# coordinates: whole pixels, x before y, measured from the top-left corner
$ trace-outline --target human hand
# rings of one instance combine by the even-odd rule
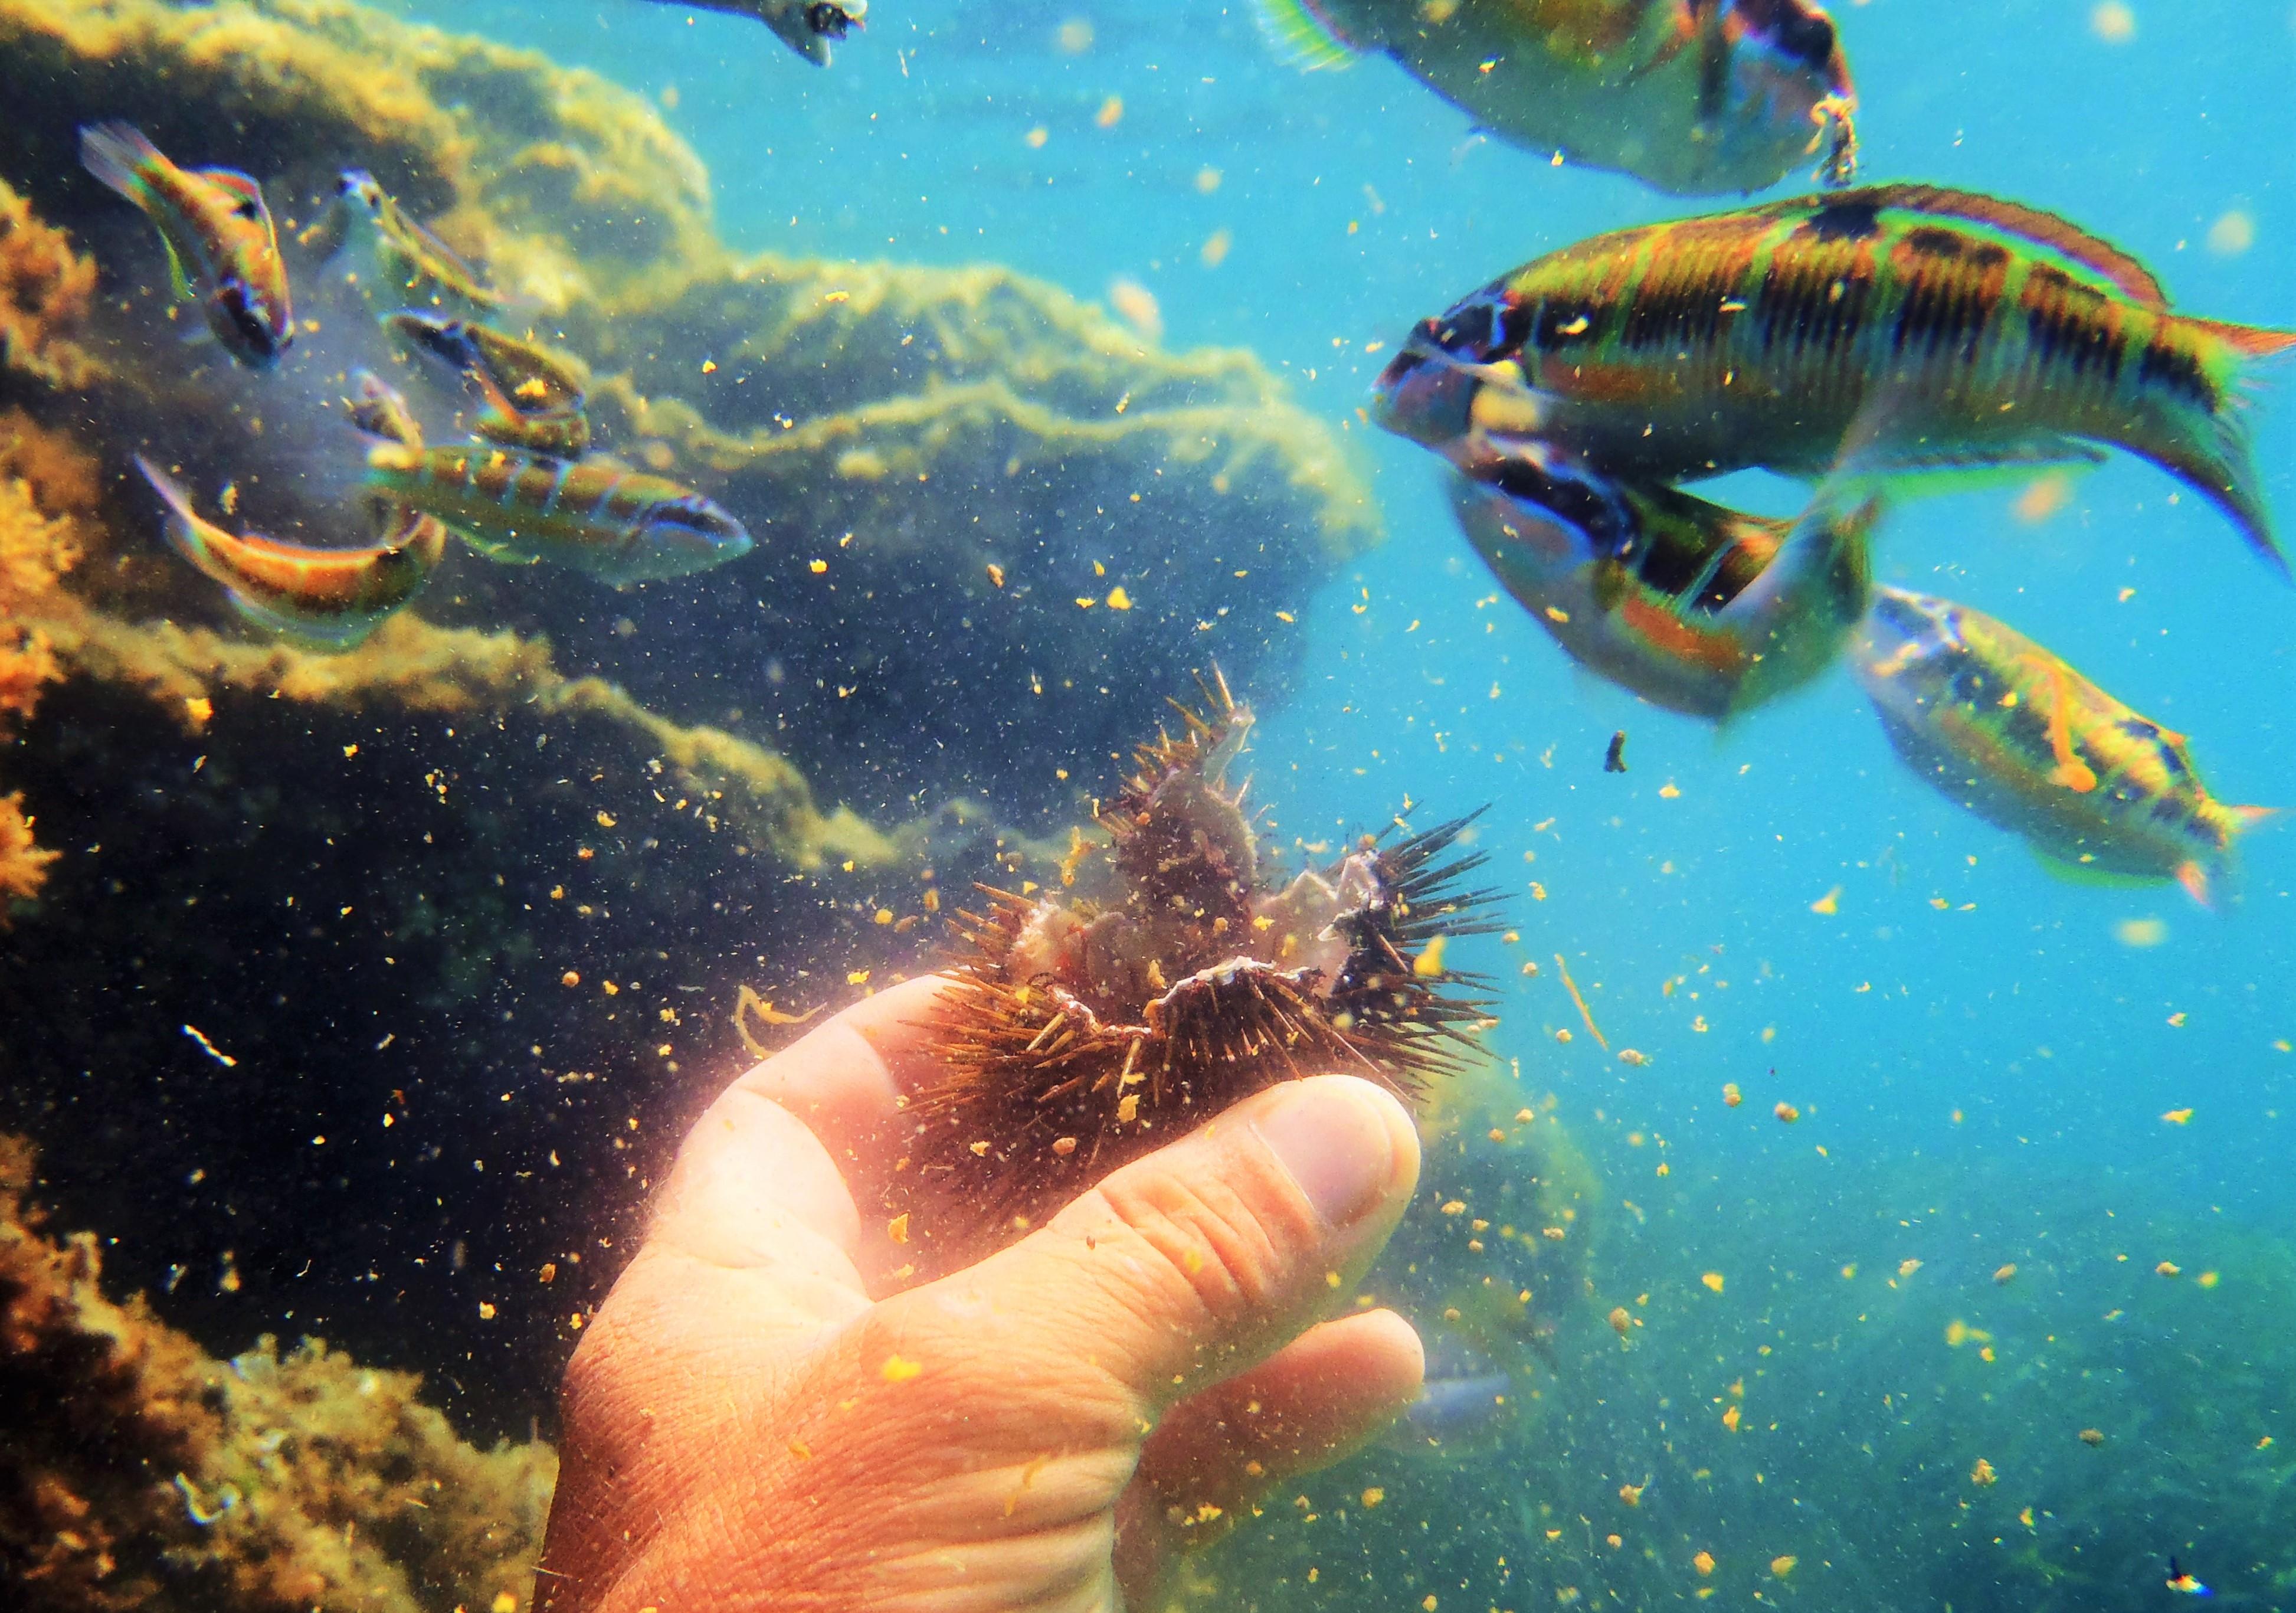
[[[1330,1321],[1392,1231],[1417,1182],[1418,1140],[1402,1105],[1373,1082],[1318,1076],[1266,1090],[1100,1183],[1039,1228],[968,1267],[902,1290],[891,1269],[910,1255],[874,1219],[906,1131],[896,1099],[931,1074],[922,1022],[947,982],[931,977],[887,991],[846,1011],[734,1082],[686,1138],[647,1238],[584,1336],[566,1374],[562,1473],[537,1586],[537,1613],[1055,1613],[1148,1607],[1179,1554],[1215,1537],[1260,1493],[1361,1444],[1418,1395],[1423,1364],[1417,1335],[1391,1311],[1359,1312]],[[918,1220],[964,1218],[961,1192],[915,1205]]]

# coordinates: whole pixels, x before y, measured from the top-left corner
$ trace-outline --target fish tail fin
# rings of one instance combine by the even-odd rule
[[[147,174],[168,164],[168,160],[135,127],[122,121],[108,121],[83,126],[79,131],[79,156],[84,169],[102,184],[147,211],[152,208],[152,188]]]
[[[2245,359],[2268,359],[2296,350],[2296,332],[2267,327],[2254,326],[2185,316],[2185,322],[2213,339],[2224,342]]]
[[[133,461],[168,509],[161,531],[170,547],[202,573],[221,580],[220,568],[206,539],[185,488],[139,453]]]
[[[2296,349],[2296,332],[2185,317],[2181,322],[2231,354],[2229,374],[2211,365],[2219,381],[2219,399],[2195,441],[2172,447],[2156,457],[2158,464],[2191,483],[2233,520],[2247,541],[2286,579],[2295,576],[2275,539],[2247,429],[2246,410],[2259,381],[2257,365],[2286,360]]]
[[[2229,815],[2231,830],[2235,834],[2243,833],[2279,819],[2284,815],[2286,809],[2252,805],[2227,805],[2225,809]]]
[[[1307,71],[1347,66],[1365,47],[1349,37],[1335,21],[1324,0],[1255,0],[1254,10],[1263,35],[1272,49],[1286,64]]]

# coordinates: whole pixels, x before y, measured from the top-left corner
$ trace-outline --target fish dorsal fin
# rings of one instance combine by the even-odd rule
[[[2110,282],[2125,294],[2150,306],[2165,307],[2167,295],[2151,271],[2128,253],[2046,211],[1980,193],[1926,185],[1899,183],[1833,193],[1824,198],[1824,205],[1838,205],[1851,198],[1878,207],[1920,211],[1996,226],[2050,248]]]
[[[1254,10],[1263,34],[1273,50],[1287,64],[1308,71],[1348,66],[1365,47],[1349,37],[1332,17],[1324,0],[1255,0]]]
[[[259,184],[243,172],[222,168],[200,169],[199,177],[239,200],[243,205],[241,210],[250,218],[258,218],[270,227],[270,214]]]

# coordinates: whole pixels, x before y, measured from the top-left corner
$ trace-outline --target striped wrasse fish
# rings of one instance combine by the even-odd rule
[[[84,127],[79,133],[81,163],[94,177],[141,209],[156,226],[166,252],[173,288],[178,299],[199,303],[209,329],[233,358],[252,369],[268,369],[293,342],[291,290],[273,219],[258,183],[243,173],[220,168],[193,171],[177,167],[133,126],[111,121]]]
[[[334,198],[323,218],[299,238],[306,246],[332,242],[330,255],[344,254],[347,276],[377,315],[413,306],[450,317],[486,318],[506,306],[510,299],[487,284],[469,263],[415,218],[365,169],[341,172]]]
[[[588,450],[591,432],[585,410],[587,377],[586,368],[572,356],[487,325],[460,319],[446,319],[417,310],[402,310],[384,317],[384,327],[406,346],[456,371],[481,398],[481,412],[471,423],[471,431],[487,440],[560,458],[578,458]]]
[[[320,647],[347,649],[364,640],[381,621],[420,594],[443,555],[447,532],[440,523],[410,511],[398,511],[380,545],[336,550],[289,544],[251,532],[237,536],[198,516],[184,487],[140,455],[135,463],[168,508],[163,531],[168,542],[199,571],[223,586],[231,603],[244,618],[259,626]]]
[[[2022,837],[2045,863],[2068,872],[2176,879],[2203,905],[2233,863],[2235,838],[2273,810],[2226,804],[2210,796],[2192,764],[2185,739],[2130,709],[2046,649],[1985,613],[1944,599],[1879,585],[1851,660],[1896,750],[1913,770],[1957,803]]]
[[[1806,0],[1256,0],[1263,30],[1279,54],[1307,69],[1343,65],[1363,53],[1384,53],[1500,137],[1557,159],[1631,174],[1660,190],[1679,194],[1742,193],[1767,188],[1816,154],[1825,183],[1846,183],[1855,169],[1854,85],[1831,17]]]
[[[1610,234],[1546,255],[1421,324],[1376,384],[1377,416],[1385,427],[1439,449],[1472,430],[1562,440],[1614,474],[1644,483],[1681,481],[1758,465],[1791,474],[1824,475],[1854,423],[1887,416],[1874,451],[1881,469],[2099,456],[2101,445],[2125,448],[2180,477],[2226,510],[2251,544],[2277,559],[2245,431],[2243,387],[2258,360],[2296,346],[2296,335],[2173,313],[2158,284],[2136,260],[2046,213],[1970,193],[1900,185],[1857,190]]]
[[[1576,662],[1657,705],[1719,722],[1807,683],[1833,663],[1868,604],[1870,532],[1879,515],[1878,500],[1849,497],[1843,483],[1827,485],[1797,521],[1751,516],[1662,485],[1647,488],[1621,483],[1549,443],[1494,445],[1480,457],[1461,460],[1451,480],[1451,504],[1464,532],[1505,588]]]
[[[365,486],[377,501],[414,509],[443,522],[482,555],[508,564],[553,561],[614,584],[681,576],[711,569],[748,553],[752,540],[740,523],[710,500],[667,479],[598,461],[571,462],[485,444],[422,448],[385,439],[371,448]]]

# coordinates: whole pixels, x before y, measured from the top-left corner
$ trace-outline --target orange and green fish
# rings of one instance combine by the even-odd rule
[[[1621,483],[1553,445],[1524,440],[1459,460],[1450,485],[1454,512],[1472,545],[1509,592],[1575,661],[1657,705],[1720,722],[1808,682],[1833,663],[1868,605],[1870,538],[1880,504],[1828,486],[1798,521],[1751,516],[1663,485],[1644,488]]]
[[[1587,166],[1630,173],[1660,190],[1680,194],[1747,193],[1767,188],[1816,154],[1825,183],[1846,184],[1855,171],[1855,87],[1831,17],[1807,0],[1258,0],[1263,28],[1280,53],[1304,68],[1338,67],[1365,53],[1385,53],[1502,139]]]
[[[1422,324],[1382,376],[1374,398],[1384,426],[1439,449],[1472,431],[1562,440],[1613,475],[1650,486],[1757,466],[1812,478],[1826,474],[1854,425],[1882,421],[1865,455],[1879,472],[2054,458],[2095,459],[2105,446],[2124,448],[2165,468],[2222,507],[2253,546],[2278,560],[2246,432],[2247,387],[2258,361],[2296,347],[2296,335],[2174,313],[2156,280],[2135,259],[2044,212],[1978,195],[1914,185],[1858,189],[1605,235],[1538,259]]]
[[[308,246],[327,236],[346,259],[348,278],[379,317],[401,309],[417,308],[455,318],[486,318],[505,307],[510,299],[487,284],[469,263],[415,218],[367,172],[357,169],[342,171],[328,214],[300,238]]]
[[[560,458],[578,458],[589,449],[590,430],[585,408],[587,374],[572,356],[468,320],[441,318],[416,310],[404,310],[384,317],[383,325],[408,346],[456,370],[480,395],[482,410],[471,424],[471,431],[490,441]]]
[[[2203,905],[2232,866],[2236,838],[2273,810],[2219,802],[2204,787],[2187,753],[2185,739],[2136,712],[2041,646],[1983,612],[1941,598],[1880,586],[1852,662],[1898,754],[1917,775],[1977,815],[2021,835],[2044,861],[2068,872],[2176,880]]]
[[[198,570],[224,587],[231,603],[244,618],[258,625],[317,646],[347,650],[365,639],[381,621],[420,594],[443,555],[447,532],[441,523],[407,510],[396,513],[381,544],[357,548],[321,548],[287,543],[255,533],[234,535],[197,515],[186,490],[160,468],[138,455],[135,463],[167,506],[163,532],[170,546]]]
[[[365,400],[353,405],[353,421],[378,439],[369,452],[366,490],[380,505],[415,510],[442,522],[482,556],[506,564],[555,562],[614,584],[683,576],[711,569],[746,554],[753,544],[743,525],[709,498],[667,479],[598,461],[571,462],[490,445],[424,447],[410,416],[370,400],[395,396],[371,376],[359,376]]]
[[[294,337],[291,291],[273,220],[258,183],[245,174],[226,169],[187,169],[177,167],[135,128],[122,121],[84,126],[79,132],[81,161],[92,177],[139,207],[155,225],[167,256],[173,289],[180,300],[198,302],[209,330],[233,358],[252,369],[274,366]]]

